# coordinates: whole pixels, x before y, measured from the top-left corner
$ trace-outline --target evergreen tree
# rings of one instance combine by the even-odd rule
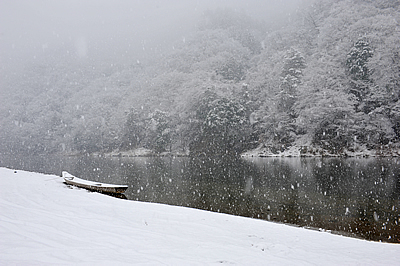
[[[360,103],[365,100],[366,97],[369,92],[369,87],[371,82],[370,77],[370,71],[367,65],[368,60],[373,56],[373,51],[368,41],[364,39],[359,39],[354,45],[350,51],[347,55],[346,66],[347,66],[349,75],[351,79],[351,91],[357,98]],[[367,107],[368,111],[370,109]]]
[[[242,149],[245,144],[245,137],[244,130],[246,123],[246,112],[244,107],[238,102],[224,98],[220,98],[214,93],[208,91],[203,95],[205,96],[198,105],[198,109],[196,111],[196,118],[195,123],[200,126],[197,129],[197,134],[190,147],[192,153],[216,154],[237,153]]]
[[[348,67],[349,72],[353,80],[369,81],[370,72],[367,66],[367,60],[373,56],[373,51],[368,41],[364,39],[359,39],[354,45],[348,54],[346,64]]]
[[[292,47],[291,49],[287,51],[284,57],[284,63],[281,75],[281,83],[280,88],[281,90],[279,96],[280,110],[285,111],[290,113],[295,102],[297,97],[297,88],[301,82],[301,78],[303,74],[303,70],[306,66],[305,65],[305,60],[301,53]]]
[[[301,81],[303,74],[303,70],[306,66],[304,56],[297,50],[293,48],[287,50],[283,59],[283,64],[280,75],[279,92],[276,97],[276,104],[268,107],[268,111],[264,115],[261,129],[263,132],[261,136],[262,142],[280,146],[280,147],[292,144],[295,139],[296,133],[295,118],[296,116],[293,107],[297,100],[298,94],[298,88],[301,83]]]

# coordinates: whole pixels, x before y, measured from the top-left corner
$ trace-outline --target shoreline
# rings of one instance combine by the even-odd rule
[[[385,146],[380,149],[368,149],[365,147],[360,147],[356,150],[344,150],[340,152],[334,153],[322,148],[310,146],[292,146],[282,150],[284,151],[275,149],[271,146],[261,145],[253,150],[245,151],[237,156],[245,158],[248,157],[257,157],[261,158],[270,157],[324,157],[341,158],[356,157],[360,158],[377,157],[375,158],[384,157],[400,157],[400,149],[396,147],[389,147]],[[125,151],[116,151],[105,153],[92,153],[91,155],[97,156],[114,157],[199,157],[191,155],[189,151],[183,152],[179,151],[165,152],[157,154],[151,150],[142,148]]]
[[[243,152],[240,154],[228,156],[236,156],[244,158],[250,158],[254,157],[258,158],[279,157],[316,157],[339,158],[386,158],[391,157],[395,158],[400,157],[400,147],[390,146],[386,145],[379,149],[369,149],[365,147],[360,147],[351,150],[345,149],[339,152],[333,152],[319,147],[311,146],[304,146],[296,145],[285,148],[277,149],[276,146],[260,144],[257,148]],[[126,150],[115,150],[111,152],[90,152],[92,153],[76,151],[50,153],[69,157],[80,156],[115,157],[202,157],[207,155],[191,155],[189,151],[173,151],[158,153],[146,148],[136,148],[138,149]],[[25,154],[28,156],[41,156],[48,155],[50,154]],[[6,156],[10,154],[4,152],[0,154]],[[212,156],[223,156],[218,154],[216,155],[209,155]]]
[[[286,149],[280,150],[279,151],[270,146],[261,145],[255,149],[242,153],[240,157],[325,157],[340,158],[357,157],[361,158],[376,157],[400,157],[400,149],[396,148],[386,147],[381,148],[383,149],[368,149],[365,147],[359,147],[358,149],[350,150],[345,149],[340,152],[333,153],[330,151],[318,147],[308,146],[292,146]]]

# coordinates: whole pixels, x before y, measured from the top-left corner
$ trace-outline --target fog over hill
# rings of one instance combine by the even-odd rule
[[[277,153],[296,147],[308,154],[324,151],[334,154],[346,154],[374,150],[396,150],[400,135],[399,1],[372,1],[346,0],[325,2],[316,0],[268,1],[121,1],[5,1],[0,2],[0,94],[0,130],[0,152],[31,154],[62,152],[119,152],[144,147],[156,153],[169,151],[189,154],[238,154],[258,147],[266,152]]]
[[[191,0],[187,1],[177,0],[162,1],[158,0],[142,1],[128,1],[124,0],[112,1],[103,0],[99,1],[12,1],[6,0],[1,2],[1,57],[3,62],[35,59],[39,61],[50,53],[54,53],[56,58],[62,58],[64,53],[72,53],[78,57],[87,59],[123,61],[128,57],[141,57],[145,55],[147,50],[151,51],[156,50],[172,49],[171,43],[194,30],[205,10],[213,10],[217,8],[229,8],[238,12],[260,19],[274,21],[287,19],[287,15],[296,10],[301,1],[281,1],[273,0],[260,2],[256,1],[205,1]]]

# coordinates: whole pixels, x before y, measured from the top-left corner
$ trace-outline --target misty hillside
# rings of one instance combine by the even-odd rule
[[[150,50],[143,46],[143,54],[114,61],[100,55],[93,59],[84,59],[80,54],[61,52],[54,50],[37,60],[28,60],[17,70],[5,66],[1,67],[0,152],[21,154],[118,152],[142,148],[150,149],[156,153],[171,152],[198,154],[238,154],[252,149],[264,147],[276,153],[295,146],[305,150],[323,150],[333,154],[341,154],[346,151],[397,149],[400,138],[400,1],[388,0],[371,1],[351,0],[312,1],[298,9],[287,19],[278,22],[253,17],[237,10],[221,8],[205,10],[189,33],[175,38],[168,49],[159,48]]]

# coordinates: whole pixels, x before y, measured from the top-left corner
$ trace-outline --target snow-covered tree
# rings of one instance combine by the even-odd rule
[[[347,66],[349,75],[351,79],[351,91],[357,98],[360,103],[364,101],[366,97],[369,92],[370,82],[371,84],[370,75],[370,71],[367,66],[367,62],[373,55],[373,51],[368,41],[364,39],[361,39],[356,42],[347,55],[346,66]]]
[[[220,65],[216,71],[217,75],[221,75],[224,79],[229,80],[236,81],[236,82],[244,79],[246,70],[247,67],[245,66],[241,60],[237,60],[233,57],[228,59]]]
[[[166,112],[157,109],[150,114],[146,122],[146,126],[148,137],[148,141],[147,146],[153,150],[158,153],[163,152],[169,150],[169,145],[171,142],[171,138],[172,130],[169,126],[170,121],[169,120],[169,114]]]
[[[242,133],[241,130],[245,123],[246,122],[245,111],[244,107],[239,103],[225,98],[221,98],[212,102],[210,109],[203,123],[203,132],[210,145],[207,147],[213,152],[231,153],[236,142],[240,141]]]
[[[127,116],[123,131],[123,135],[122,139],[121,148],[126,149],[131,149],[136,148],[140,146],[144,139],[146,134],[145,129],[145,118],[143,117],[143,113],[141,113],[137,110],[132,107]]]
[[[45,61],[26,64],[26,69],[2,75],[3,100],[0,110],[0,137],[2,150],[33,153],[56,152],[60,150],[90,152],[112,150],[116,147],[127,149],[145,146],[159,151],[168,150],[168,146],[179,149],[179,144],[193,151],[203,151],[215,146],[220,152],[239,150],[239,146],[248,141],[249,131],[261,142],[286,146],[295,143],[305,143],[338,149],[356,144],[375,146],[400,140],[400,35],[399,26],[400,10],[398,0],[337,0],[331,1],[315,0],[306,8],[300,7],[290,20],[276,27],[258,22],[239,12],[224,10],[206,12],[196,30],[174,43],[173,51],[161,50],[153,54],[147,53],[132,65],[125,65],[115,62],[96,65],[89,60],[76,62],[75,58],[63,58],[53,55]],[[141,110],[124,113],[133,106],[146,106]],[[246,120],[251,116],[250,123],[239,123],[238,116]],[[160,108],[165,114],[153,111]],[[242,117],[242,106],[247,110]],[[207,93],[201,92],[210,87]]]
[[[246,112],[244,107],[238,102],[227,98],[219,97],[214,93],[210,91],[206,91],[203,97],[197,107],[194,123],[199,127],[192,127],[197,129],[197,134],[195,135],[191,145],[191,152],[195,153],[216,154],[234,153],[237,152],[235,146],[240,146],[244,144],[245,140],[245,134],[243,134],[243,130],[246,124]]]
[[[283,56],[283,64],[280,71],[279,90],[275,95],[270,93],[265,101],[268,105],[262,113],[262,122],[258,127],[261,133],[260,140],[264,143],[281,146],[290,145],[294,141],[296,136],[295,117],[295,113],[293,107],[298,97],[298,88],[301,83],[303,72],[306,66],[304,56],[297,50],[293,48],[287,50]]]
[[[254,55],[260,52],[262,48],[261,43],[262,37],[265,31],[265,25],[255,20],[249,16],[239,12],[228,9],[218,9],[214,11],[209,10],[205,12],[203,19],[203,23],[199,26],[203,29],[222,29],[228,33],[229,37],[239,42],[242,46],[248,48]]]
[[[213,102],[203,124],[205,130],[216,133],[221,131],[222,135],[227,134],[229,129],[245,124],[245,110],[243,106],[237,102],[223,98],[217,100]]]
[[[348,54],[346,64],[348,68],[349,73],[354,80],[358,80],[367,81],[369,80],[370,72],[367,66],[367,60],[373,56],[373,51],[368,41],[364,39],[359,39],[354,45]]]
[[[292,107],[296,100],[297,94],[297,88],[301,82],[301,78],[303,74],[303,70],[306,66],[305,63],[305,59],[300,52],[293,48],[289,49],[284,56],[284,63],[281,75],[281,81],[279,97],[279,109],[283,111],[289,111],[290,113]]]

